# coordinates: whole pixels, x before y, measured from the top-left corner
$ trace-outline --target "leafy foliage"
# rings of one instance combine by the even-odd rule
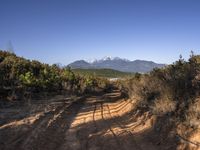
[[[96,88],[102,88],[98,81],[103,82],[108,82],[107,80],[99,79],[95,77],[88,75],[83,76],[75,73],[68,67],[64,68],[59,68],[56,64],[52,65],[44,64],[34,60],[31,61],[15,55],[15,54],[4,51],[0,51],[0,91],[4,91],[8,92],[4,95],[11,95],[8,93],[13,93],[13,94],[17,95],[16,91],[20,92],[24,92],[28,91],[32,93],[35,92],[53,91],[56,92],[63,91],[67,91],[72,93],[74,92],[79,93],[90,92],[96,90]],[[9,89],[9,92],[6,90],[4,89]]]

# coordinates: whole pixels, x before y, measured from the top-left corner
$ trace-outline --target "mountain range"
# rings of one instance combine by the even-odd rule
[[[152,61],[140,60],[136,60],[132,61],[125,59],[124,59],[117,57],[112,58],[110,57],[106,57],[104,58],[99,60],[95,60],[91,62],[85,61],[86,60],[81,60],[75,61],[67,65],[73,69],[108,69],[112,69],[124,72],[136,72],[145,73],[150,71],[154,69],[155,68],[161,68],[165,66],[165,64],[159,64]]]

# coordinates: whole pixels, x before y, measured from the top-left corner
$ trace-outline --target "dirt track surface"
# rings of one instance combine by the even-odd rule
[[[139,111],[132,111],[134,108],[134,101],[122,99],[121,94],[118,90],[113,92],[98,96],[92,96],[80,99],[74,102],[64,101],[54,102],[53,106],[49,107],[45,113],[40,111],[34,113],[34,115],[17,120],[5,123],[0,126],[0,149],[3,150],[67,150],[153,150],[162,149],[152,141],[149,134],[154,120],[147,112],[142,115],[141,116]]]

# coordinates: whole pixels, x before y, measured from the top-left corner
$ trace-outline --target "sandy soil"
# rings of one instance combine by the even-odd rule
[[[74,150],[152,150],[175,149],[175,144],[170,144],[166,141],[169,139],[163,140],[163,143],[157,141],[161,141],[159,135],[153,136],[154,132],[154,128],[153,127],[156,121],[155,117],[147,112],[142,113],[138,110],[133,109],[135,108],[134,100],[126,100],[121,98],[121,94],[118,90],[111,93],[109,93],[98,96],[90,96],[86,98],[79,98],[72,101],[68,99],[58,100],[53,100],[49,102],[49,105],[45,105],[46,108],[42,107],[38,108],[38,104],[34,106],[35,111],[28,115],[24,115],[19,119],[9,119],[0,125],[0,149],[3,150]],[[9,110],[1,110],[1,118],[2,118],[3,111],[9,113]],[[24,113],[23,109],[20,110]]]

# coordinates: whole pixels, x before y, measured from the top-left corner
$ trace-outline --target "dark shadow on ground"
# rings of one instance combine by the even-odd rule
[[[108,103],[112,104],[122,99],[124,97],[119,94],[108,93],[103,95],[95,96],[90,96],[85,102],[85,99],[80,99],[68,107],[63,107],[64,109],[59,118],[48,127],[48,121],[55,115],[51,113],[47,114],[35,122],[33,126],[28,128],[22,132],[15,131],[11,132],[12,129],[6,128],[0,131],[0,150],[7,150],[52,150],[59,149],[65,141],[66,132],[70,127],[75,118],[79,112],[84,113],[90,112],[94,114],[98,107],[100,111],[99,114],[101,118],[100,120],[95,120],[95,118],[90,122],[81,124],[75,127],[77,140],[80,142],[80,146],[79,150],[176,150],[179,141],[176,136],[174,129],[175,123],[169,118],[171,117],[165,115],[157,117],[152,124],[151,128],[148,128],[139,132],[134,132],[134,128],[141,127],[145,125],[147,121],[151,118],[151,114],[146,116],[140,121],[137,120],[137,118],[142,117],[146,112],[146,110],[133,110],[121,116],[117,116],[108,118],[105,116],[110,116],[109,111],[104,111],[104,109]],[[114,108],[117,109],[124,109],[126,106],[126,102]],[[130,130],[130,124],[133,124]],[[84,105],[85,109],[81,109]],[[61,108],[55,111],[60,111]],[[16,135],[14,138],[12,134]],[[74,149],[67,149],[70,150],[76,150]]]
[[[53,118],[55,113],[61,111],[59,110],[63,108],[59,106],[55,112],[49,112],[47,113],[35,122],[31,127],[25,126],[20,126],[20,129],[13,129],[9,127],[9,128],[0,129],[0,149],[3,150],[14,150],[19,149],[17,150],[23,149],[42,150],[40,149],[47,150],[53,150],[60,146],[59,145],[64,139],[65,134],[64,136],[66,130],[68,130],[74,118],[82,106],[84,102],[85,98],[80,98],[80,99],[74,102],[68,107],[63,106],[64,110],[58,119],[49,126],[48,125],[49,120]],[[29,139],[26,144],[26,139]]]
[[[134,118],[130,119],[132,113],[130,113],[123,116],[110,119],[103,120],[99,120],[95,122],[92,122],[78,126],[77,136],[81,144],[81,150],[86,150],[94,148],[95,149],[102,150],[100,149],[109,150],[154,150],[176,150],[179,141],[176,136],[176,134],[173,129],[174,129],[174,124],[169,121],[165,116],[160,117],[155,120],[154,125],[150,128],[143,131],[134,133],[134,126],[130,130],[125,126],[134,122]],[[144,121],[140,122],[136,127],[145,125],[146,117]],[[121,128],[120,133],[116,128]],[[129,132],[133,130],[132,134]],[[113,133],[111,133],[114,132],[114,136]]]

